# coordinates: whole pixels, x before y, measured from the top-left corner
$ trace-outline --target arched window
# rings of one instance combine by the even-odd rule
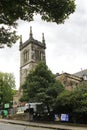
[[[41,59],[41,52],[39,50],[35,50],[35,60],[40,61]]]
[[[29,50],[25,50],[23,53],[23,59],[24,63],[28,61],[29,59]]]

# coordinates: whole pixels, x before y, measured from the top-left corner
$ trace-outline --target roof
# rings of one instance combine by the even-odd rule
[[[66,72],[59,75],[57,75],[57,77],[61,77],[63,75],[66,77],[76,80],[81,81],[82,79],[82,78],[76,75],[67,73]]]
[[[35,39],[30,37],[27,41],[26,41],[20,46],[20,50],[27,46],[27,45],[32,43],[44,48],[45,49],[46,48],[45,44],[41,43],[40,41],[36,40]]]
[[[28,40],[23,43],[22,42],[22,34],[20,37],[20,49],[19,47],[20,50],[27,46],[27,45],[31,44],[35,44],[41,47],[42,48],[46,49],[45,38],[44,37],[44,33],[42,33],[42,42],[38,41],[33,38],[32,29],[32,27],[30,27],[30,36]]]
[[[83,75],[87,75],[87,69],[83,70],[82,70],[78,72],[77,72],[73,74],[79,77],[82,77]]]

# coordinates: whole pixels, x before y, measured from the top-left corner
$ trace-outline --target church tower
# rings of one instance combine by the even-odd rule
[[[26,77],[30,70],[34,68],[36,64],[37,64],[41,61],[42,61],[46,62],[45,53],[46,46],[44,36],[44,34],[42,34],[42,42],[38,41],[33,38],[32,29],[32,27],[30,27],[30,32],[29,39],[23,43],[22,40],[22,35],[20,38],[20,48],[19,46],[20,54],[20,88],[21,86],[24,82]]]

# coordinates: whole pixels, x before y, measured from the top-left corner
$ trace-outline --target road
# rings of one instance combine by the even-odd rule
[[[0,130],[49,130],[51,129],[45,128],[33,127],[20,125],[13,124],[9,124],[8,122],[8,124],[2,123],[0,123]],[[53,130],[52,128],[51,130]]]

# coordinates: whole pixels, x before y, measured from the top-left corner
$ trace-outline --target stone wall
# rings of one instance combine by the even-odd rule
[[[25,121],[29,121],[29,113],[19,113],[21,114],[16,114],[10,115],[6,118],[8,119],[19,120]]]

